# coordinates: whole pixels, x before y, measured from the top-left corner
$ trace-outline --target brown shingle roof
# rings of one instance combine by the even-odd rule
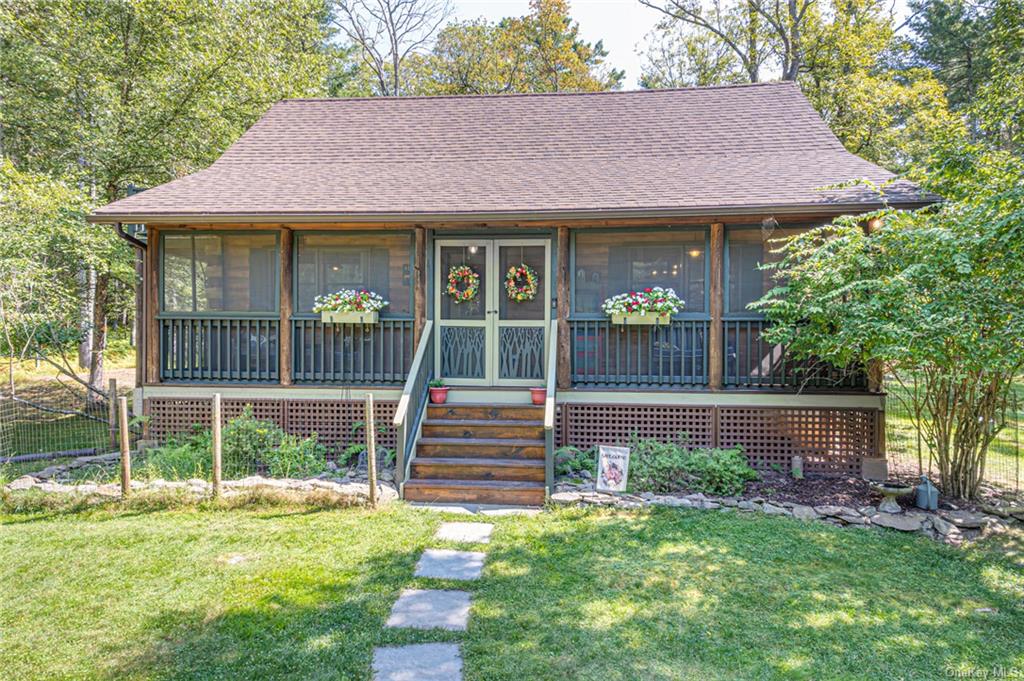
[[[867,207],[878,203],[878,196],[866,188],[823,190],[827,186],[864,178],[880,183],[892,179],[892,174],[846,151],[793,83],[786,83],[668,90],[574,94],[293,100],[277,103],[209,168],[98,209],[93,220],[143,221],[147,218],[296,218],[473,217],[723,213],[728,211]],[[886,187],[889,200],[897,205],[928,201],[912,183],[900,181]]]

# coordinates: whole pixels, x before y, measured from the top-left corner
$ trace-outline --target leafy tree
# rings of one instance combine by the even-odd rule
[[[987,141],[991,144],[1019,155],[1024,153],[1024,0],[996,0],[992,14],[992,30],[986,53],[988,61],[992,64],[991,78],[980,87],[976,101],[970,109]]]
[[[736,55],[712,35],[692,31],[679,22],[667,20],[661,22],[646,36],[647,44],[643,57],[640,87],[652,89],[713,85],[746,82],[746,76]]]
[[[882,362],[888,374],[904,386],[915,420],[936,459],[944,493],[973,499],[984,476],[987,448],[1005,420],[1008,396],[1014,378],[1024,367],[1024,200],[1024,162],[1004,156],[994,164],[960,146],[960,159],[948,159],[951,166],[972,170],[968,157],[987,171],[979,178],[965,178],[973,190],[936,208],[910,212],[886,210],[872,215],[846,218],[788,241],[782,247],[783,258],[777,266],[778,285],[756,304],[773,324],[766,335],[770,342],[785,344],[797,357],[814,357],[838,366]],[[949,184],[955,171],[947,169],[940,183]],[[865,220],[878,221],[873,229],[864,229]]]
[[[284,0],[272,3],[197,2],[185,0],[13,0],[0,4],[0,132],[3,154],[22,170],[63,179],[95,203],[106,203],[123,195],[129,183],[145,186],[161,183],[208,165],[274,102],[282,98],[322,93],[331,53],[327,46],[329,14],[323,0]],[[114,241],[117,247],[100,251],[111,259],[105,263],[71,259],[83,264],[81,299],[92,302],[82,310],[81,329],[90,340],[86,351],[92,387],[101,386],[106,319],[118,311],[134,284],[131,249]]]
[[[597,91],[620,87],[624,72],[608,68],[605,63],[607,52],[600,41],[593,45],[579,38],[579,25],[570,18],[568,1],[563,0],[532,0],[530,14],[523,17],[510,17],[496,23],[479,20],[451,23],[440,33],[431,54],[415,62],[416,81],[413,89],[418,94],[475,94],[521,92]]]

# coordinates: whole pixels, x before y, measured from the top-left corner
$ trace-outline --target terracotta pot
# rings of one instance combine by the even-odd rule
[[[442,404],[446,402],[449,387],[429,387],[429,394],[431,403],[438,404]]]
[[[545,404],[546,398],[546,388],[538,387],[530,388],[532,403],[535,405],[541,405]]]

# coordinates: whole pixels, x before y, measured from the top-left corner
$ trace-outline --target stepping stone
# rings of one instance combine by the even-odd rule
[[[474,580],[479,578],[483,567],[485,554],[480,552],[459,551],[446,549],[426,549],[417,564],[414,576],[458,580]]]
[[[470,603],[470,594],[464,591],[444,590],[428,590],[404,589],[395,604],[386,623],[386,627],[399,628],[432,629],[437,628],[455,631],[464,631],[467,626]]]
[[[462,681],[462,660],[458,644],[430,643],[392,647],[383,647],[374,649],[372,668],[374,673],[374,681]]]
[[[489,543],[493,527],[491,523],[453,522],[445,522],[439,527],[434,539],[456,542],[469,543]]]

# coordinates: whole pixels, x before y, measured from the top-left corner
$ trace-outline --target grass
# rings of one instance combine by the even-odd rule
[[[162,508],[141,501],[77,513],[40,504],[32,510],[0,516],[0,583],[5,586],[0,618],[0,667],[10,679],[368,679],[373,646],[432,641],[461,641],[467,679],[914,679],[944,678],[951,670],[1024,669],[1024,580],[1018,563],[995,551],[951,549],[918,537],[806,524],[787,519],[667,509],[640,513],[563,510],[534,517],[493,517],[496,527],[482,580],[468,586],[411,577],[423,548],[444,545],[431,538],[443,517],[399,505],[380,512],[284,506]],[[465,634],[384,630],[382,625],[400,590],[408,586],[466,588],[474,593],[470,628]]]

